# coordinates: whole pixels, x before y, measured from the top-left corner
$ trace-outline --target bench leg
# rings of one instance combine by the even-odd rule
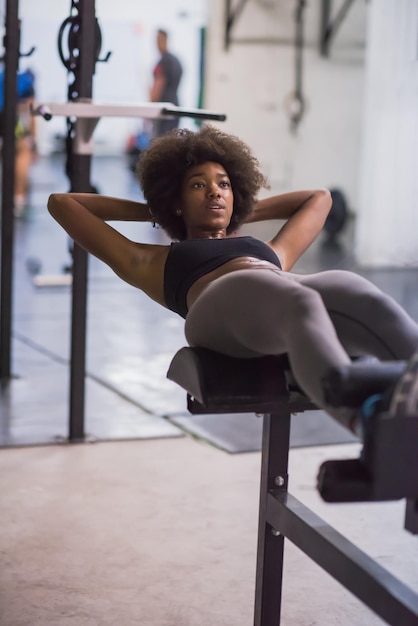
[[[278,626],[280,622],[284,547],[284,537],[267,523],[267,504],[269,491],[278,489],[287,490],[288,476],[288,463],[291,413],[286,409],[272,414],[264,414],[262,450],[259,519],[257,556],[254,626]]]
[[[418,535],[418,498],[411,498],[406,500],[405,525],[405,529],[415,535]]]

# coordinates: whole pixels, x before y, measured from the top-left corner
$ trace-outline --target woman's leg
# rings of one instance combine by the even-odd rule
[[[186,320],[185,332],[188,343],[192,346],[205,347],[234,357],[247,358],[270,354],[288,354],[294,376],[305,393],[319,406],[325,408],[321,380],[332,366],[346,365],[352,362],[340,342],[320,295],[314,290],[297,282],[284,279],[280,271],[265,269],[252,269],[232,272],[211,283],[191,307]]]
[[[350,272],[325,272],[309,276],[295,275],[272,270],[253,269],[227,274],[210,285],[191,308],[186,321],[186,337],[190,345],[206,347],[233,356],[246,358],[268,354],[288,353],[293,372],[298,383],[307,395],[319,406],[348,426],[352,420],[352,412],[328,407],[323,398],[322,382],[330,368],[351,363],[349,355],[371,354],[381,359],[408,359],[418,345],[418,327],[399,305],[366,280]]]
[[[314,289],[320,294],[342,344],[350,356],[365,355],[372,355],[382,360],[408,360],[418,347],[418,325],[397,302],[366,279],[352,272],[336,270],[332,270],[310,275],[299,275],[283,272],[283,277]]]

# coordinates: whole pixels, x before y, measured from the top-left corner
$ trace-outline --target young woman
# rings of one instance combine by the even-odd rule
[[[205,126],[198,132],[177,130],[152,142],[138,162],[138,176],[147,204],[89,194],[52,194],[48,203],[50,213],[79,245],[109,265],[123,280],[145,292],[149,297],[185,318],[185,334],[189,345],[204,347],[236,357],[248,358],[262,355],[288,353],[293,373],[300,386],[310,398],[349,428],[357,429],[358,421],[352,410],[330,408],[325,402],[322,383],[332,367],[352,364],[350,357],[366,354],[385,360],[410,360],[418,346],[418,326],[396,302],[358,274],[345,271],[328,271],[310,275],[299,275],[290,272],[295,263],[320,233],[331,206],[331,195],[325,190],[296,191],[257,201],[257,192],[268,185],[252,152],[240,139],[210,126]],[[159,224],[174,241],[170,246],[132,242],[106,223],[111,220],[151,221]],[[273,219],[285,220],[283,227],[267,242],[236,234],[241,224]]]

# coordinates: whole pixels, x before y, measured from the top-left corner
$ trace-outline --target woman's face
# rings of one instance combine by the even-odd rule
[[[230,222],[233,211],[233,193],[230,180],[226,171],[220,164],[213,162],[206,162],[190,168],[186,173],[182,187],[181,201],[178,208],[181,212],[186,228],[188,238],[219,237],[225,237],[227,228]]]

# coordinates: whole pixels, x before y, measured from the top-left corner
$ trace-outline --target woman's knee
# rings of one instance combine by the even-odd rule
[[[320,310],[324,310],[324,304],[321,296],[319,292],[309,287],[304,286],[300,289],[296,289],[289,294],[286,304],[285,311],[290,320],[296,321],[304,317],[310,316]]]

